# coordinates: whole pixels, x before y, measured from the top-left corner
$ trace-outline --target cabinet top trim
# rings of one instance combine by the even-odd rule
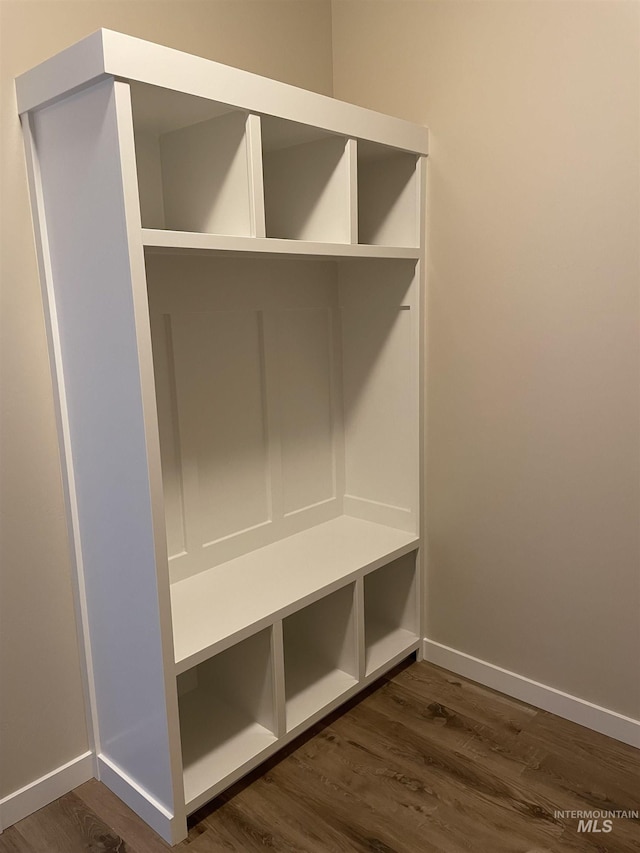
[[[389,116],[210,60],[106,29],[101,29],[19,76],[16,81],[18,107],[21,114],[45,105],[108,76],[128,81],[145,83],[224,103],[248,111],[275,116],[320,128],[342,135],[370,140],[423,155],[428,154],[428,129],[401,119]]]

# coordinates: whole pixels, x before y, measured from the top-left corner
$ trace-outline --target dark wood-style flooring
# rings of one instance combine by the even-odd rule
[[[342,712],[332,716],[274,760],[193,817],[188,839],[173,850],[183,853],[251,853],[264,850],[285,853],[350,853],[357,850],[378,853],[576,853],[640,851],[640,819],[616,819],[610,833],[578,832],[578,819],[554,819],[554,810],[640,810],[640,751],[501,695],[421,661],[398,669]],[[0,834],[0,853],[166,853],[169,848],[105,787],[93,780]]]

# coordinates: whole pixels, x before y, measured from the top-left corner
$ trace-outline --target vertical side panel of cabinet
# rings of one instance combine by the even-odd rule
[[[100,777],[166,839],[175,842],[186,834],[180,770],[176,688],[173,667],[168,577],[150,339],[135,171],[128,85],[107,79],[31,114],[27,123],[44,289],[49,304],[52,341],[61,412],[76,559],[84,601],[90,693],[95,704],[94,723]]]

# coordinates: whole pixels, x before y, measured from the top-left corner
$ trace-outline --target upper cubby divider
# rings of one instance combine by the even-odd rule
[[[371,142],[357,141],[358,243],[391,246],[419,246],[419,212],[418,203],[419,195],[417,155]]]
[[[266,116],[262,118],[262,141],[266,227],[266,236],[270,237],[325,242],[355,243],[352,190],[355,165],[353,158],[353,143],[345,137],[328,133],[311,126]]]

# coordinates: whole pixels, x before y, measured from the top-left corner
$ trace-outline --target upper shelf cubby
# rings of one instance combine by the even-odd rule
[[[350,154],[350,143],[345,137],[324,132],[314,127],[264,115],[262,119],[262,140],[266,237],[325,242],[351,243]]]
[[[394,246],[419,246],[418,224],[419,220],[418,200],[419,196],[417,155],[375,143],[359,140],[357,147],[358,227],[358,242],[364,244]]]
[[[220,102],[143,83],[131,83],[131,94],[141,217],[144,229],[316,243],[404,248],[419,248],[419,154],[272,115],[264,115]]]
[[[265,238],[321,244],[339,244],[419,249],[419,154],[405,149],[278,116],[144,83],[130,83],[142,225],[146,229],[240,237]]]
[[[142,227],[228,235],[251,236],[256,234],[255,194],[253,190],[254,168],[250,145],[252,126],[258,119],[241,110],[220,103],[138,83],[132,87],[132,103]]]

